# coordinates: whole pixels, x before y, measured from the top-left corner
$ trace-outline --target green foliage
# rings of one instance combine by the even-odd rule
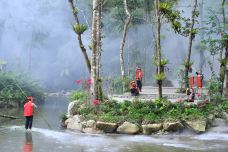
[[[210,97],[211,101],[217,102],[216,103],[221,101],[223,100],[222,96],[220,92],[220,90],[222,86],[222,84],[218,77],[213,76],[209,81],[207,84],[207,87],[208,93]]]
[[[99,120],[101,121],[108,122],[114,122],[112,123],[117,122],[119,121],[119,117],[117,116],[115,116],[109,113],[105,114],[103,114],[99,116]]]
[[[88,96],[88,92],[84,91],[75,91],[71,92],[71,93],[68,98],[69,101],[71,102],[76,100],[80,102],[84,103],[88,100],[89,94]]]
[[[192,120],[198,119],[202,119],[206,117],[206,114],[205,116],[202,110],[197,108],[198,107],[193,107],[191,108],[185,108],[183,115],[183,119]]]
[[[144,118],[144,123],[148,124],[151,123],[156,123],[161,121],[160,117],[157,115],[153,113],[149,113],[145,115]]]
[[[169,121],[184,120],[191,120],[206,119],[209,114],[214,114],[218,115],[221,114],[221,111],[228,111],[228,103],[226,100],[217,106],[210,103],[203,107],[199,109],[197,106],[193,105],[190,106],[184,103],[172,103],[166,99],[158,99],[153,101],[146,101],[144,102],[139,100],[119,102],[113,101],[103,102],[97,107],[88,107],[87,105],[83,104],[76,109],[76,113],[83,115],[87,119],[93,119],[108,122],[115,122],[119,123],[127,121],[134,123],[145,124],[163,122]],[[94,110],[97,110],[95,114]]]
[[[111,30],[112,32],[110,33],[118,32],[122,31],[122,30],[124,26],[124,22],[127,17],[126,13],[125,13],[123,0],[107,0],[103,5],[103,9],[105,13],[104,18],[104,22],[106,30],[104,30],[110,32],[108,33],[109,35]],[[144,5],[143,0],[128,0],[127,2],[129,11],[132,17],[131,24],[132,25],[138,25],[144,23],[145,23],[144,16],[145,15],[143,5]]]
[[[167,59],[161,59],[161,66],[163,67],[169,63]],[[158,66],[158,62],[156,57],[154,57],[153,60],[153,64],[157,66]]]
[[[191,33],[193,36],[194,37],[197,32],[196,28],[191,30],[191,26],[190,19],[188,19],[184,17],[182,17],[180,11],[176,10],[173,10],[173,3],[171,2],[167,2],[167,1],[165,2],[161,2],[159,7],[160,13],[164,16],[168,23],[170,23],[172,28],[174,31],[175,32],[186,37]],[[195,18],[198,17],[199,13],[198,11],[194,11],[193,13],[193,17]]]
[[[73,26],[73,30],[78,34],[83,34],[88,28],[88,26],[84,24],[79,24],[75,23]]]
[[[165,79],[166,77],[164,72],[161,72],[159,75],[158,72],[155,76],[155,78],[157,81],[161,81]]]
[[[17,74],[12,72],[0,72],[0,101],[9,102],[7,101],[12,101],[20,103],[23,103],[26,99],[27,96],[33,96],[35,99],[35,101],[42,102],[44,99],[44,93],[42,89],[39,85],[38,82],[25,75],[21,74]]]
[[[183,65],[189,69],[193,67],[191,66],[195,63],[193,61],[189,61],[189,63],[186,59],[183,64]]]
[[[112,79],[111,86],[111,87],[114,93],[118,94],[122,94],[124,92],[122,91],[127,92],[131,91],[130,90],[130,78],[129,80],[126,76],[123,80],[122,78]],[[124,87],[124,90],[123,89]]]
[[[62,113],[60,116],[60,118],[61,122],[65,122],[67,119],[66,113]]]
[[[219,108],[226,112],[227,114],[228,112],[228,100],[227,100],[223,102],[219,105]]]

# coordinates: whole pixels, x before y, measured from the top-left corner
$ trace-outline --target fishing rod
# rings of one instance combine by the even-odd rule
[[[38,112],[41,116],[41,117],[47,125],[49,128],[49,129],[53,129],[52,128],[50,124],[46,118],[45,117],[43,113],[42,112]],[[27,99],[28,96],[27,95],[22,89],[16,81],[15,79],[15,84],[21,91],[26,97]]]
[[[39,112],[37,113],[41,114],[41,118],[42,118],[49,128],[49,129],[53,129],[52,128],[50,124],[47,120],[43,114],[44,113],[39,113]],[[28,98],[27,94],[25,93],[16,81],[15,79],[14,82],[14,83],[16,87],[18,87],[22,94],[27,98]],[[0,81],[1,84],[6,88],[7,87],[4,83]]]

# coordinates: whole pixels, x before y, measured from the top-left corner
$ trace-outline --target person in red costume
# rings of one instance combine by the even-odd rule
[[[136,73],[135,74],[136,78],[136,82],[138,87],[141,93],[142,89],[142,81],[143,73],[140,67],[138,65],[136,68]]]
[[[33,121],[33,117],[34,107],[37,108],[37,107],[33,102],[33,98],[34,97],[30,96],[28,98],[27,96],[27,101],[24,106],[24,116],[26,119],[25,125],[25,129],[28,130],[28,129],[31,130]]]
[[[197,72],[196,73],[197,77],[196,75],[197,79],[197,85],[199,89],[202,89],[203,85],[202,83],[203,79],[203,75],[201,73]]]

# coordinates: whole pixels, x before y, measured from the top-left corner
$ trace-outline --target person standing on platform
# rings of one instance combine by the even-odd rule
[[[139,89],[141,93],[142,90],[142,83],[143,73],[140,67],[138,65],[136,68],[136,74],[135,72],[137,86]]]

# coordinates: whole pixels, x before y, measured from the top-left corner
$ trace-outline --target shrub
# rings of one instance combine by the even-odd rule
[[[103,114],[99,116],[99,120],[101,121],[108,122],[118,122],[120,117],[118,117],[109,113],[105,114]]]
[[[221,109],[227,113],[228,113],[228,101],[227,100],[223,102],[218,106],[221,108]]]
[[[214,77],[211,78],[207,86],[208,93],[210,97],[211,101],[215,102],[217,103],[222,101],[223,99],[222,94],[221,96],[220,90],[222,86],[222,84],[220,80],[218,79],[220,78],[218,78],[214,76]]]
[[[153,113],[148,113],[150,114],[145,115],[143,119],[144,119],[144,123],[149,124],[150,123],[154,123],[162,121],[161,120],[159,116]]]
[[[61,113],[60,118],[61,122],[65,122],[67,119],[66,113]]]
[[[124,92],[129,92],[130,90],[130,81],[129,79],[125,77],[123,80],[122,78],[112,79],[111,86],[111,87],[114,93],[118,94],[122,94]]]
[[[38,81],[34,80],[30,77],[27,76],[27,75],[10,72],[0,72],[0,100],[4,102],[12,101],[20,103],[23,103],[26,99],[27,96],[33,96],[37,102],[43,102],[44,100],[44,94],[43,90],[38,83]]]
[[[83,102],[87,101],[89,96],[87,92],[83,91],[74,91],[69,95],[68,99],[70,102],[73,101],[78,100],[76,101]]]

